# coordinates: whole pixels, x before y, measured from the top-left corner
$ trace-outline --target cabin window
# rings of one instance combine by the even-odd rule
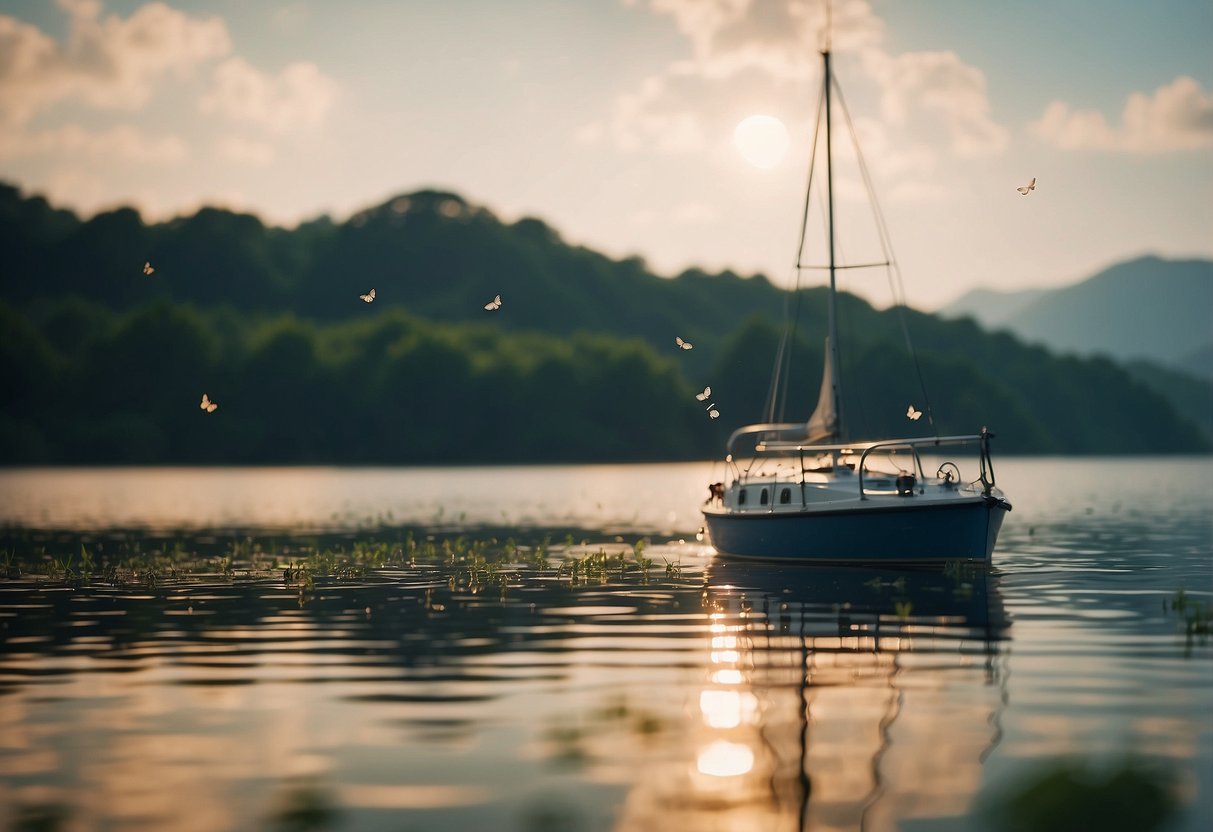
[[[781,490],[780,495],[780,504],[786,505],[791,503],[791,489],[786,487]]]
[[[768,489],[764,488],[760,491],[760,505],[767,505],[769,500],[768,497]]]
[[[743,488],[739,490],[738,505],[746,505],[746,500],[747,494],[746,489]]]

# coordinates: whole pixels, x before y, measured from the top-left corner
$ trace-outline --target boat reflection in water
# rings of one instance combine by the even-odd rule
[[[702,688],[690,706],[689,752],[645,777],[629,797],[619,829],[736,830],[889,830],[918,822],[930,829],[964,821],[982,781],[982,764],[1001,738],[1000,717],[1005,701],[1004,642],[1008,627],[995,574],[971,567],[926,571],[768,564],[717,560],[709,570],[705,590],[711,635]]]

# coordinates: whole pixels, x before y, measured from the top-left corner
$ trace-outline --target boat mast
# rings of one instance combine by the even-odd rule
[[[836,415],[836,441],[845,441],[846,434],[841,392],[837,330],[836,299],[836,276],[833,191],[832,182],[831,111],[831,92],[832,82],[829,43],[827,30],[827,44],[822,53],[824,69],[824,92],[826,140],[827,182],[827,222],[829,262],[828,329],[827,357],[830,371],[831,395],[833,402],[833,411]]]

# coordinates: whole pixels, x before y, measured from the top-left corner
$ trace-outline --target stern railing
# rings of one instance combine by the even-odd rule
[[[737,442],[747,436],[758,436],[754,450],[754,457],[799,457],[800,481],[803,486],[805,471],[804,458],[807,453],[818,457],[828,455],[834,459],[836,465],[838,457],[860,455],[855,466],[861,500],[867,499],[864,478],[867,460],[873,454],[889,454],[904,450],[912,453],[914,472],[920,480],[925,481],[920,454],[921,449],[956,447],[977,443],[979,447],[979,477],[983,495],[990,496],[995,486],[994,471],[990,454],[989,441],[994,435],[984,426],[979,434],[967,435],[905,438],[852,443],[820,444],[788,438],[803,434],[804,423],[762,423],[742,427],[733,432],[728,441],[729,460],[732,461]],[[736,478],[743,480],[747,478],[743,475]]]

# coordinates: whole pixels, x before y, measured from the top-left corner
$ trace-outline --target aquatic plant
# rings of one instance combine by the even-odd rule
[[[4,577],[11,578],[19,577],[20,573],[20,569],[15,560],[15,552],[8,549],[0,550],[0,572]]]
[[[540,570],[547,568],[549,565],[548,559],[549,555],[548,551],[550,546],[550,538],[545,536],[540,543],[531,550],[530,556],[526,562],[534,568]]]
[[[277,832],[315,832],[336,827],[341,816],[336,798],[331,788],[320,782],[309,779],[302,782],[290,784],[276,797],[274,810],[265,818],[266,827]]]
[[[10,828],[15,832],[54,832],[67,828],[70,820],[70,812],[67,806],[54,803],[35,803],[31,804],[18,804],[12,807],[14,819]]]
[[[1096,766],[1087,761],[1067,759],[1040,765],[986,802],[986,813],[996,829],[1020,832],[1070,832],[1077,829],[1100,830],[1104,832],[1147,832],[1165,827],[1178,805],[1173,774],[1141,759],[1127,758],[1114,767]]]
[[[270,540],[240,534],[215,541],[210,535],[145,538],[137,532],[116,533],[114,542],[65,532],[46,538],[13,535],[0,543],[0,578],[24,575],[38,581],[77,585],[137,586],[149,589],[184,581],[207,579],[231,582],[274,581],[299,593],[301,603],[308,603],[320,583],[364,580],[394,569],[436,568],[447,591],[477,595],[490,594],[503,603],[513,590],[547,574],[576,586],[630,583],[648,585],[655,562],[645,554],[648,540],[594,544],[585,539],[563,546],[553,546],[548,536],[529,546],[514,537],[402,529],[395,535],[358,535],[352,539],[305,535]],[[681,578],[681,564],[666,562],[666,578]]]
[[[90,580],[95,568],[95,564],[92,555],[82,541],[80,545],[80,560],[79,574],[82,579],[86,581]]]
[[[71,581],[74,577],[73,562],[74,564],[74,555],[68,554],[67,556],[55,557],[52,560],[50,575],[53,578],[58,578],[66,582]]]
[[[1203,601],[1190,598],[1182,587],[1175,592],[1169,603],[1165,599],[1163,603],[1164,612],[1171,612],[1178,613],[1182,618],[1186,637],[1189,643],[1196,637],[1204,644],[1210,632],[1211,614],[1209,606]]]

